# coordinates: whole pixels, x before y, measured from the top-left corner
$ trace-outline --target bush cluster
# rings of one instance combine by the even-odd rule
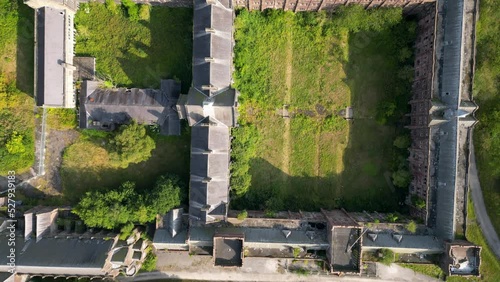
[[[88,227],[97,227],[109,229],[121,228],[122,234],[128,234],[132,229],[134,223],[142,224],[153,221],[157,214],[165,214],[170,210],[180,205],[182,195],[181,190],[184,189],[184,185],[177,176],[167,175],[159,178],[152,190],[146,194],[137,192],[134,182],[125,182],[119,188],[105,192],[95,191],[87,192],[72,211],[81,218]]]

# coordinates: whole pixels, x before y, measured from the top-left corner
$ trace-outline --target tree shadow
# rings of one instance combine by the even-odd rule
[[[16,87],[30,96],[34,97],[34,10],[25,4],[21,0],[17,0],[19,17],[17,24],[17,43],[16,66]]]
[[[153,187],[159,176],[169,173],[178,175],[186,185],[189,183],[189,174],[190,134],[185,132],[180,136],[158,136],[156,142],[157,146],[152,152],[152,156],[146,161],[139,163],[130,165],[126,168],[108,167],[65,167],[64,162],[61,171],[61,175],[63,182],[63,194],[71,204],[75,204],[86,192],[95,190],[104,191],[111,189],[115,189],[128,180],[136,183],[137,192],[148,191]],[[187,191],[183,191],[186,195],[187,199]]]

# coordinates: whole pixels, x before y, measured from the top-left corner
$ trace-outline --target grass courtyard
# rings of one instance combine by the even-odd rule
[[[181,80],[184,93],[191,84],[192,29],[192,9],[149,6],[149,15],[139,20],[134,20],[128,17],[126,12],[120,5],[113,8],[94,2],[82,4],[75,18],[77,31],[76,54],[96,57],[97,78],[109,82],[115,86],[140,87],[159,87],[160,79],[173,78]],[[63,194],[67,202],[76,203],[85,191],[115,189],[126,180],[135,182],[139,190],[151,188],[158,177],[167,173],[178,174],[186,184],[189,179],[190,132],[185,128],[181,137],[168,137],[151,134],[155,141],[156,147],[148,160],[122,168],[113,165],[105,148],[111,137],[109,134],[85,130],[81,132],[76,142],[65,149],[61,170]]]
[[[77,33],[75,50],[76,56],[92,56],[96,58],[96,67],[99,79],[108,81],[114,85],[132,87],[159,87],[161,78],[176,78],[182,82],[183,90],[186,94],[191,82],[192,30],[192,10],[185,8],[170,8],[158,6],[149,6],[149,15],[138,21],[130,19],[122,7],[109,8],[105,5],[95,2],[81,4],[75,19]]]
[[[242,127],[236,130],[236,143],[243,130],[252,131],[249,137],[256,148],[241,153],[237,145],[233,150],[233,186],[240,182],[234,175],[246,170],[251,177],[248,192],[242,192],[233,203],[237,208],[278,210],[282,209],[303,210],[343,207],[349,210],[364,210],[393,211],[398,209],[406,189],[392,187],[391,174],[398,162],[398,155],[393,146],[394,139],[403,132],[401,122],[407,109],[412,77],[412,44],[415,33],[415,22],[404,20],[400,9],[379,9],[366,11],[356,5],[329,15],[322,13],[294,13],[278,11],[250,12],[243,10],[236,17],[235,76],[235,87],[241,92],[239,121]],[[337,114],[348,106],[354,107],[354,120],[350,123]],[[282,118],[284,104],[291,118]]]
[[[500,24],[498,20],[500,13],[497,2],[490,0],[482,0],[480,3],[480,15],[477,28],[477,58],[476,71],[474,85],[474,98],[479,105],[479,109],[477,115],[479,121],[474,130],[474,142],[481,186],[484,196],[485,204],[490,218],[498,234],[500,234],[500,121],[500,40],[497,35],[500,33]]]

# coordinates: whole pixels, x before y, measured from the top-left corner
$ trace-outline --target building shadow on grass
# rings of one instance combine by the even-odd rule
[[[287,174],[267,161],[261,158],[252,159],[250,166],[250,175],[255,174],[257,166],[259,172],[265,171],[267,175],[265,176],[266,180],[260,179],[259,182],[263,181],[269,183],[265,187],[252,185],[248,192],[240,198],[233,197],[232,202],[232,208],[237,209],[260,210],[277,211],[282,210],[299,211],[297,210],[310,211],[317,211],[321,208],[327,209],[344,208],[350,211],[369,211],[392,212],[402,209],[398,204],[402,197],[396,192],[392,192],[387,186],[377,187],[363,187],[358,193],[350,191],[346,192],[341,189],[355,189],[355,187],[338,187],[338,183],[342,183],[343,173],[337,174],[329,174],[323,177],[309,176],[291,176]],[[363,177],[363,173],[359,172],[358,177]]]
[[[250,173],[252,177],[252,184],[247,194],[240,199],[234,199],[233,204],[234,209],[285,210],[312,210],[342,208],[352,211],[406,212],[405,199],[408,189],[394,187],[391,177],[401,158],[406,159],[407,150],[398,151],[393,145],[394,139],[404,132],[405,114],[409,112],[408,105],[411,84],[413,57],[413,35],[407,33],[410,23],[403,23],[388,27],[380,31],[367,31],[350,35],[348,60],[341,60],[347,77],[344,81],[349,88],[351,96],[351,105],[354,110],[354,120],[344,122],[349,123],[347,145],[342,154],[342,172],[326,174],[320,177],[312,175],[289,175],[262,158],[252,160],[250,164]],[[386,101],[395,105],[394,113],[382,123],[377,117],[381,107]]]
[[[193,13],[191,8],[172,8],[157,6],[151,6],[150,21],[141,21],[141,23],[149,29],[151,33],[151,42],[149,46],[139,42],[132,43],[131,50],[124,50],[128,57],[118,59],[124,71],[132,81],[132,87],[136,87],[159,88],[160,79],[177,79],[181,81],[182,88],[181,93],[187,93],[192,81],[192,33]]]
[[[34,98],[34,10],[29,7],[20,0],[17,0],[19,17],[17,25],[17,43],[16,66],[16,87],[30,96]]]

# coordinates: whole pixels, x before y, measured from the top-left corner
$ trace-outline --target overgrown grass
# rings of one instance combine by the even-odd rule
[[[61,130],[67,130],[75,128],[77,125],[77,115],[75,109],[55,108],[51,108],[47,110],[47,124],[50,129]]]
[[[75,47],[77,55],[87,55],[96,57],[97,75],[99,79],[106,81],[108,85],[136,87],[159,87],[160,79],[167,78],[181,79],[183,91],[187,91],[191,83],[192,31],[192,10],[183,8],[170,8],[159,6],[139,5],[126,1],[128,6],[117,5],[111,0],[103,4],[95,2],[81,4],[75,19],[77,34]],[[179,175],[184,182],[188,183],[189,171],[190,134],[188,130],[180,137],[163,137],[151,132],[148,133],[155,139],[156,147],[152,152],[152,156],[146,161],[123,168],[115,167],[106,148],[113,134],[91,130],[84,130],[78,141],[65,150],[61,171],[63,186],[63,193],[69,202],[74,203],[87,191],[99,189],[104,190],[115,187],[126,181],[135,182],[138,190],[151,188],[158,176],[170,173]]]
[[[135,183],[138,191],[151,188],[158,177],[167,173],[179,175],[184,182],[188,184],[189,172],[190,134],[185,131],[181,137],[170,136],[172,137],[159,136],[155,138],[156,148],[152,152],[152,156],[146,161],[136,164],[132,164],[125,168],[117,168],[110,159],[108,151],[104,148],[109,139],[109,135],[97,134],[93,131],[88,132],[84,131],[79,140],[67,148],[64,153],[61,171],[63,186],[63,194],[70,203],[76,203],[85,192],[93,190],[105,191],[118,186],[125,181],[131,181]]]
[[[393,190],[390,174],[399,166],[392,141],[401,133],[402,124],[396,124],[404,118],[411,84],[412,46],[415,30],[415,24],[402,18],[401,9],[376,9],[367,11],[358,6],[350,6],[331,15],[324,13],[294,13],[275,10],[249,12],[244,9],[237,14],[235,25],[235,86],[240,92],[240,123],[253,132],[252,137],[258,151],[232,150],[233,166],[247,168],[251,179],[248,191],[243,197],[240,188],[233,203],[236,208],[277,210],[287,208],[308,210],[342,207],[352,210],[377,210],[392,211],[398,209],[398,203],[407,189]],[[398,109],[384,116],[385,120],[378,122],[379,104],[392,103]],[[338,113],[349,105],[354,107],[354,123],[346,122]],[[291,118],[289,123],[279,115],[285,103]],[[238,185],[242,178],[238,174]],[[245,159],[245,165],[238,160]]]
[[[445,274],[442,269],[438,266],[434,264],[422,264],[406,263],[402,263],[398,265],[414,270],[413,271],[421,273],[428,276],[442,280],[444,280],[445,276]]]
[[[469,196],[468,202],[467,217],[466,239],[471,242],[480,246],[482,246],[481,255],[481,263],[480,270],[481,278],[473,279],[466,279],[459,277],[451,277],[446,281],[468,281],[472,280],[481,281],[500,281],[500,261],[496,257],[487,244],[486,240],[477,222],[473,204]]]
[[[136,20],[128,18],[126,10],[121,7],[108,6],[95,2],[82,4],[75,18],[77,33],[75,50],[77,55],[87,55],[96,57],[96,65],[98,77],[119,86],[148,87],[158,87],[161,78],[176,78],[181,80],[183,89],[186,93],[191,83],[192,31],[192,10],[184,8],[169,8],[160,6],[146,7],[149,13],[147,21],[143,12],[142,19]]]
[[[24,5],[16,1],[0,0],[0,175],[6,175],[8,171],[13,170],[18,174],[27,171],[34,161],[34,117],[33,113],[34,99],[16,88],[16,77],[17,71],[16,67],[17,57],[24,53],[18,48],[19,34],[18,26],[21,21],[26,20],[22,10],[19,5]]]
[[[476,71],[474,85],[474,97],[479,106],[477,115],[479,122],[474,131],[474,142],[477,162],[482,190],[484,194],[485,205],[487,209],[488,213],[497,233],[500,234],[500,130],[500,38],[498,35],[500,32],[500,10],[498,7],[498,2],[493,0],[480,0],[480,16],[477,27],[477,58]]]

